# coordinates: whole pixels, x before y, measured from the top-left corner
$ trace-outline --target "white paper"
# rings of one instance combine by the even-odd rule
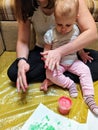
[[[98,130],[98,117],[97,117],[92,113],[91,112],[89,109],[88,114],[87,121],[88,129],[91,130]]]
[[[88,130],[87,125],[85,124],[81,124],[75,121],[64,117],[58,114],[57,114],[51,110],[47,108],[47,107],[42,104],[40,104],[31,116],[26,122],[22,128],[21,130]]]

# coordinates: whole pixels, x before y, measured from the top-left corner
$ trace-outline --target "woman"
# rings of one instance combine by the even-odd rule
[[[10,79],[14,82],[16,82],[16,85],[19,92],[21,88],[24,92],[25,92],[28,87],[28,83],[30,82],[34,82],[43,81],[45,78],[45,74],[44,63],[41,59],[41,55],[40,54],[43,50],[43,42],[44,44],[43,37],[44,33],[54,24],[53,9],[54,5],[54,1],[52,0],[39,0],[38,2],[35,0],[30,0],[29,2],[26,0],[15,0],[16,14],[16,15],[18,22],[18,37],[16,50],[17,54],[17,58],[13,64],[12,64],[8,70],[8,75]],[[73,44],[67,44],[58,48],[54,50],[51,50],[44,54],[42,55],[47,55],[47,60],[46,58],[45,65],[48,66],[52,66],[52,68],[57,67],[62,56],[67,55],[73,52],[75,52],[81,49],[89,44],[93,42],[97,39],[97,31],[95,23],[86,5],[85,4],[84,0],[79,0],[79,7],[78,18],[77,23],[81,31],[81,35],[75,40],[74,39]],[[96,66],[98,65],[98,52],[91,50],[89,50],[90,53],[94,60],[93,59],[92,63],[88,63],[86,64],[90,67],[93,78],[94,81],[98,79],[98,70]],[[31,20],[33,24],[37,37],[36,45],[34,49],[33,50],[29,52],[30,32],[30,16],[32,16]],[[79,82],[78,77],[69,73],[67,73],[75,82]],[[35,8],[39,7],[38,8],[38,9]]]

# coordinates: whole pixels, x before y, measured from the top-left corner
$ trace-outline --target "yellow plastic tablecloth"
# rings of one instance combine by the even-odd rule
[[[40,103],[42,103],[55,112],[58,113],[58,101],[59,97],[64,96],[68,96],[69,98],[69,94],[68,91],[61,88],[55,85],[54,85],[49,88],[47,93],[44,93],[42,90],[41,92],[39,88],[41,84],[42,83],[33,83],[29,85],[29,88],[27,92],[25,93],[18,94],[14,83],[11,82],[7,76],[6,72],[8,67],[12,62],[15,58],[15,52],[6,52],[1,56],[0,57],[0,130],[20,130],[21,128],[25,122],[31,115]],[[87,118],[88,108],[86,104],[84,103],[80,87],[77,83],[77,86],[79,94],[77,98],[71,98],[73,103],[70,113],[68,115],[64,115],[64,116],[77,121],[81,123],[85,123]],[[95,99],[98,105],[98,81],[97,81],[95,82],[94,83],[95,95]]]

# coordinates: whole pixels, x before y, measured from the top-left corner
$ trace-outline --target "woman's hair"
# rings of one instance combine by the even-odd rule
[[[21,20],[25,22],[28,18],[28,17],[32,16],[34,12],[36,9],[37,7],[38,9],[38,5],[37,0],[14,0],[15,4],[14,2],[15,6],[15,15],[18,20]]]
[[[63,16],[72,17],[76,17],[78,14],[79,3],[78,0],[56,0],[54,10],[55,15],[58,16]]]
[[[38,7],[39,6],[39,2],[36,0],[14,0],[15,4],[14,2],[15,6],[15,15],[18,20],[21,20],[25,22],[28,18],[28,17],[32,16]],[[56,0],[48,0],[48,3],[46,7],[43,7],[49,9],[50,9],[54,7],[54,1]]]

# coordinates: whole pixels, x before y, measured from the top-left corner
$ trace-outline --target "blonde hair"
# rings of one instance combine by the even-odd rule
[[[56,0],[55,3],[54,11],[54,15],[59,17],[60,16],[72,17],[76,17],[78,15],[78,11],[79,5],[78,0]]]

